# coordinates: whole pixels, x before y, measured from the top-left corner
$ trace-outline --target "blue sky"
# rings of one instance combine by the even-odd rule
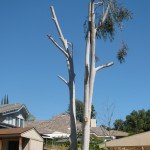
[[[65,36],[69,40],[74,43],[74,47],[76,78],[76,97],[79,99],[83,99],[84,54],[85,44],[83,28],[83,23],[87,15],[87,11],[88,1],[53,0],[49,1],[44,0],[15,0],[11,1],[7,0],[0,0],[0,99],[6,94],[8,94],[11,103],[17,103],[17,102],[26,104],[32,114],[36,116],[39,119],[48,119],[62,112],[66,111],[69,102],[68,97],[68,89],[57,77],[58,74],[65,76],[67,79],[66,66],[63,55],[59,52],[47,38],[46,36],[49,32],[58,40],[59,40],[53,23],[50,18],[49,6],[54,5],[58,17]],[[150,1],[146,0],[142,3],[136,0],[132,1],[127,0],[124,4],[134,13],[133,20],[124,24],[125,29],[122,33],[118,33],[114,42],[113,43],[105,42],[99,40],[97,44],[97,55],[99,56],[100,60],[99,64],[105,62],[112,61],[116,62],[114,66],[97,74],[93,102],[98,114],[97,119],[101,122],[100,114],[102,114],[104,110],[104,104],[108,101],[115,104],[115,109],[114,118],[123,118],[133,110],[144,109],[150,109],[150,68],[149,70],[150,63],[149,59],[150,51],[150,37],[150,21],[148,15],[150,11],[149,7]],[[123,38],[129,46],[129,53],[125,64],[120,65],[116,58],[116,53]]]

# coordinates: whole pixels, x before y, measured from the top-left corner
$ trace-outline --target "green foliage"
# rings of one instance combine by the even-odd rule
[[[109,15],[104,23],[99,26],[98,26],[96,34],[97,38],[103,38],[105,41],[108,37],[111,41],[114,39],[115,29],[113,20],[111,16]]]
[[[91,117],[92,119],[96,119],[96,111],[94,105],[92,103],[91,110]]]
[[[83,122],[83,118],[84,108],[83,102],[79,100],[76,100],[76,119],[81,122]]]
[[[118,0],[103,0],[101,5],[97,6],[95,10],[96,17],[96,21],[95,25],[97,30],[96,35],[97,39],[102,39],[105,41],[109,39],[111,41],[113,41],[118,30],[122,31],[124,22],[129,20],[132,19],[132,14],[130,10],[129,10],[118,2]],[[128,48],[126,44],[123,44],[119,50],[118,50],[117,54],[117,58],[120,63],[126,62],[125,61],[125,57],[127,56]],[[90,23],[86,20],[84,24],[84,27],[85,37],[87,37],[87,33],[90,29]],[[103,20],[104,13],[106,12],[108,5],[110,6],[109,9],[108,13],[106,13],[107,15],[106,19]]]
[[[81,101],[76,99],[76,117],[79,122],[83,122],[83,118],[84,108],[84,103]],[[96,118],[96,112],[94,106],[95,105],[92,105],[91,110],[91,118],[94,119]],[[69,106],[68,108],[68,114],[69,112]]]
[[[9,102],[8,95],[6,95],[2,98],[1,103],[1,105],[9,104]]]
[[[63,139],[57,138],[55,139],[50,139],[44,140],[44,147],[53,149],[68,150],[69,150],[70,145],[69,140],[70,139]],[[99,145],[103,143],[104,141],[104,139],[93,136],[93,137],[90,138],[90,150],[99,150]],[[80,150],[82,146],[81,141],[79,139],[78,143],[78,150]],[[82,134],[81,136],[80,134],[80,138],[78,138],[81,139]]]
[[[132,111],[128,116],[127,114],[126,119],[125,121],[121,120],[120,119],[115,121],[114,123],[114,127],[117,131],[117,129],[120,130],[128,132],[131,134],[141,133],[142,132],[149,131],[150,129],[150,110],[147,110],[147,111],[143,109],[144,110]]]
[[[54,139],[48,139],[44,140],[44,147],[50,149],[67,150],[69,150],[70,145],[69,140],[70,139],[66,139],[56,138]]]
[[[118,120],[115,120],[114,125],[115,130],[119,130],[120,131],[124,130],[124,121],[120,119],[116,119]]]
[[[35,121],[36,119],[36,117],[30,113],[27,119],[29,121]]]
[[[76,100],[76,117],[79,122],[83,122],[84,106],[84,103],[82,101],[78,100]],[[92,105],[91,110],[91,118],[94,119],[96,118],[96,112],[94,106],[95,105]],[[69,109],[68,107],[68,111],[69,113]]]
[[[100,150],[99,145],[103,143],[105,141],[101,138],[95,137],[91,137],[90,140],[90,150],[99,150],[99,148]]]
[[[121,48],[119,50],[117,54],[117,57],[120,63],[126,62],[125,61],[125,57],[127,56],[128,46],[127,45],[123,43]]]
[[[129,21],[127,20],[132,19],[132,15],[131,11],[130,11],[126,8],[123,6],[119,4],[118,3],[116,0],[114,0],[111,6],[111,8],[112,16],[115,22],[119,24],[123,22],[124,20]]]
[[[122,23],[125,21],[127,21],[132,18],[132,13],[126,8],[117,2],[117,0],[113,0],[112,2],[108,1],[105,0],[102,6],[100,7],[104,7],[105,4],[108,3],[106,4],[111,3],[110,4],[110,9],[107,16],[106,20],[103,23],[102,21],[103,15],[99,15],[99,20],[96,25],[97,27],[97,38],[100,38],[106,40],[106,39],[110,39],[112,41],[114,39],[115,33],[115,28],[117,28],[117,26],[121,28],[122,30]],[[102,8],[100,8],[96,10],[99,11],[101,10],[98,10]]]

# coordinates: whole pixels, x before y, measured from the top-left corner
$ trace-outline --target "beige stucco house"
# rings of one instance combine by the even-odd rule
[[[37,131],[33,128],[11,128],[9,129],[0,129],[0,150],[43,150],[43,139]]]
[[[146,132],[134,135],[119,139],[114,140],[107,142],[103,145],[100,147],[107,148],[109,150],[150,150],[150,131]]]

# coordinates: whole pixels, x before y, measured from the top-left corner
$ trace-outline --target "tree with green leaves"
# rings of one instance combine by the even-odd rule
[[[150,130],[150,110],[147,110],[147,111],[143,109],[142,110],[134,111],[136,110],[132,111],[129,115],[127,115],[125,120],[124,121],[120,119],[115,120],[114,124],[114,128],[117,130],[121,130],[127,132],[131,133],[129,134],[134,134],[143,132],[148,131]]]
[[[116,119],[118,120],[115,120],[114,125],[114,129],[116,130],[123,131],[124,129],[124,121],[120,119]]]
[[[1,103],[1,105],[9,104],[9,102],[8,95],[6,95],[2,98]]]
[[[29,117],[28,115],[27,121],[35,121],[36,119],[36,117],[30,113],[29,112]]]
[[[99,65],[97,67],[96,60],[96,43],[97,39],[104,40],[110,39],[112,42],[114,38],[116,30],[119,29],[123,30],[122,29],[122,24],[126,19],[126,21],[130,19],[131,18],[131,14],[129,10],[122,5],[116,0],[90,0],[89,4],[88,19],[85,23],[85,32],[86,42],[85,63],[85,68],[84,89],[84,114],[83,129],[82,150],[87,150],[89,149],[90,137],[90,124],[91,110],[93,95],[95,78],[97,73],[102,71],[105,68],[111,67],[114,63],[113,62],[109,62],[105,64]],[[117,57],[121,64],[125,61],[125,57],[127,54],[128,47],[127,46],[123,41],[121,47],[117,53]]]
[[[83,101],[79,100],[76,99],[76,118],[79,122],[83,122],[83,117],[84,109],[84,105]],[[91,118],[94,119],[96,118],[96,111],[94,105],[92,105],[91,114]],[[69,113],[69,109],[68,107],[68,111]]]

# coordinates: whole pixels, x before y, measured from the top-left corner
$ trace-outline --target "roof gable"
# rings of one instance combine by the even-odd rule
[[[21,134],[21,137],[29,138],[35,140],[37,140],[43,142],[43,139],[39,134],[33,127],[32,129],[28,130]]]
[[[21,111],[19,110],[23,110],[23,113],[24,111],[26,118],[29,114],[29,111],[28,110],[24,104],[7,104],[5,105],[0,105],[0,114],[5,115],[11,114]]]

